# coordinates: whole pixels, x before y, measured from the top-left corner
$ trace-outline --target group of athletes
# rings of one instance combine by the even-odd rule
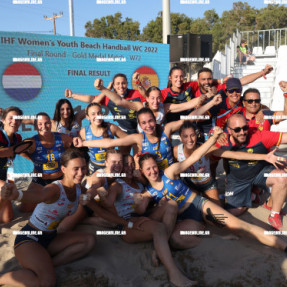
[[[272,111],[260,103],[260,91],[251,88],[242,93],[242,86],[272,72],[272,67],[268,65],[263,70],[239,79],[229,76],[220,80],[213,79],[212,72],[208,67],[198,70],[198,81],[184,82],[183,70],[176,66],[170,69],[168,87],[162,90],[153,86],[146,90],[141,83],[139,74],[134,74],[133,78],[138,90],[129,90],[126,74],[116,74],[108,88],[101,79],[95,79],[94,87],[101,92],[98,96],[84,95],[66,89],[64,98],[57,102],[53,119],[45,112],[38,113],[35,120],[21,120],[24,111],[17,107],[9,107],[3,110],[2,117],[3,126],[0,132],[0,222],[7,223],[13,219],[12,201],[20,202],[19,209],[24,212],[33,212],[28,222],[15,238],[15,255],[23,269],[0,274],[0,285],[5,284],[17,286],[56,286],[55,266],[62,265],[87,255],[95,245],[94,234],[73,231],[77,224],[84,222],[123,231],[122,240],[131,243],[153,240],[154,248],[152,259],[155,264],[162,263],[167,270],[170,282],[176,286],[192,286],[197,284],[180,271],[173,260],[170,248],[187,249],[199,244],[200,236],[182,236],[181,231],[202,231],[205,222],[241,235],[249,235],[264,244],[287,252],[287,242],[276,236],[265,234],[263,228],[243,221],[237,217],[252,206],[252,195],[270,187],[272,191],[269,199],[263,206],[271,211],[267,221],[275,230],[282,230],[282,210],[287,194],[287,180],[284,176],[285,159],[274,154],[270,148],[287,142],[287,133],[271,132],[270,127],[287,117],[287,81],[279,83],[285,98],[284,111]],[[19,190],[14,183],[7,182],[7,171],[17,153],[33,162],[35,175],[26,191]],[[224,166],[226,173],[225,202],[220,201],[216,179],[216,167],[220,158],[224,158]],[[21,123],[34,124],[37,134],[31,138],[23,140],[17,132]],[[68,98],[89,103],[85,109],[75,113]],[[103,104],[109,109],[115,120],[115,125],[106,120],[102,110]],[[174,146],[172,139],[174,132],[179,135],[181,143]],[[91,123],[81,128],[84,117]]]

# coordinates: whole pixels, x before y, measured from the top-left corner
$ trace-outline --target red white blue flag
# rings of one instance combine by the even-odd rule
[[[5,91],[9,96],[16,100],[21,101],[25,101],[30,100],[36,97],[41,89],[42,85],[42,80],[41,76],[39,72],[35,67],[30,64],[26,63],[14,63],[8,67],[4,72],[2,78],[2,84]]]

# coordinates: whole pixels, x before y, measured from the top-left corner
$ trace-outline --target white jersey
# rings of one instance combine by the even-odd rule
[[[68,199],[65,191],[60,181],[56,181],[52,184],[57,184],[60,189],[60,195],[57,201],[53,203],[49,204],[42,202],[37,205],[30,219],[30,221],[34,226],[40,230],[45,231],[52,231],[56,230],[60,222],[67,216],[72,215],[76,211],[78,207],[79,199],[81,193],[81,189],[80,185],[76,185],[76,199],[73,203]]]
[[[55,120],[56,127],[56,131],[60,133],[66,134],[73,138],[79,136],[80,129],[81,129],[79,124],[75,121],[74,121],[72,125],[72,129],[70,131],[65,127],[63,126],[61,122],[56,122]]]
[[[163,103],[160,103],[160,105],[158,113],[156,119],[156,123],[160,125],[163,123],[164,118],[165,114],[164,111],[164,107]],[[143,131],[140,126],[139,123],[137,127],[139,133],[142,133]],[[146,102],[144,102],[143,105],[146,106]]]
[[[185,173],[204,174],[208,174],[209,176],[191,176],[185,179],[188,179],[195,184],[199,184],[203,182],[205,182],[210,178],[210,164],[209,159],[204,156],[200,159],[200,160],[196,162],[185,171]],[[186,158],[184,154],[183,148],[183,144],[179,144],[181,145],[178,145],[178,152],[177,159],[178,157],[178,162],[181,162],[185,160]]]
[[[134,212],[134,205],[133,194],[136,192],[141,193],[144,189],[142,184],[137,182],[137,183],[139,187],[140,188],[136,189],[127,184],[123,179],[117,179],[116,181],[122,185],[122,191],[121,195],[117,198],[114,204],[115,207],[119,216],[125,219],[129,218],[130,216],[129,215]]]

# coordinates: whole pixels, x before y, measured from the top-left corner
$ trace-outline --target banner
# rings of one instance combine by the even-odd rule
[[[166,87],[169,69],[169,45],[153,43],[101,39],[76,37],[44,35],[12,32],[0,32],[0,69],[1,77],[0,94],[1,100],[0,107],[4,109],[10,106],[17,106],[22,109],[25,115],[31,116],[41,112],[47,112],[53,119],[55,105],[58,100],[64,97],[64,92],[67,87],[76,93],[92,95],[100,94],[93,86],[95,78],[102,78],[106,87],[116,73],[125,73],[128,79],[128,88],[132,88],[132,74],[137,71],[143,75],[143,83],[146,87],[154,85],[162,89]],[[15,162],[16,172],[32,172],[32,165],[28,161],[18,156]],[[24,139],[37,133],[32,126],[22,124],[19,131]],[[77,112],[88,104],[71,99],[72,104]]]

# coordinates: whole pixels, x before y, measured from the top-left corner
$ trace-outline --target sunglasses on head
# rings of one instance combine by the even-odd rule
[[[241,93],[242,91],[242,89],[231,89],[227,90],[227,91],[232,94],[235,92],[237,93]]]
[[[248,104],[252,104],[254,102],[258,104],[261,102],[261,99],[245,99],[244,102],[245,100]]]
[[[242,130],[241,129],[244,131],[248,131],[249,127],[250,126],[246,125],[242,127],[230,128],[232,127],[228,127],[236,133],[238,133]]]

